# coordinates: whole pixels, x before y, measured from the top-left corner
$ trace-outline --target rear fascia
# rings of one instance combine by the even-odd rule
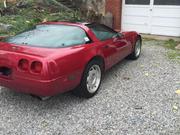
[[[48,69],[48,63],[46,58],[41,58],[33,56],[30,56],[13,52],[8,52],[0,50],[0,54],[6,55],[5,56],[1,56],[0,63],[0,67],[7,67],[11,69],[12,71],[13,72],[9,75],[8,76],[0,74],[0,85],[6,87],[7,87],[16,91],[39,96],[50,96],[54,95],[58,93],[64,92],[65,88],[61,86],[65,85],[62,83],[63,84],[58,83],[63,81],[63,78],[59,77],[60,78],[54,78],[51,76],[50,75]],[[41,73],[35,73],[31,72],[30,67],[31,67],[31,63],[35,61],[39,61],[43,63],[43,65]],[[22,59],[27,59],[29,62],[29,69],[26,71],[19,69],[18,64],[18,62]],[[3,57],[4,58],[6,57],[6,60],[3,61]],[[9,59],[7,58],[11,58],[11,60]]]

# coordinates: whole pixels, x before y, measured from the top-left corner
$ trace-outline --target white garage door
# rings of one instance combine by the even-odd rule
[[[123,4],[122,21],[122,30],[134,30],[140,33],[153,34],[161,35],[174,36],[180,36],[180,0],[123,0]]]

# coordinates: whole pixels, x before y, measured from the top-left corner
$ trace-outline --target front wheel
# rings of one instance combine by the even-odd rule
[[[102,72],[103,66],[102,62],[93,60],[93,61],[90,62],[87,66],[85,70],[82,78],[81,83],[78,88],[77,88],[72,92],[77,96],[82,97],[89,98],[93,97],[97,92],[99,89],[101,83],[102,77]]]
[[[142,49],[141,51],[142,48],[142,42],[140,38],[138,38],[135,45],[133,53],[128,56],[128,58],[129,58],[133,60],[134,60],[138,59],[141,54]]]

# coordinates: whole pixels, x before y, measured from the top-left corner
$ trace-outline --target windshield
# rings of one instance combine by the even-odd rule
[[[24,32],[13,37],[8,38],[6,41],[7,42],[19,45],[23,45],[39,47],[55,48],[62,47],[66,47],[76,45],[84,44],[87,42],[87,38],[88,38],[84,30],[79,27],[74,26],[60,25],[39,25],[34,28],[34,29]]]

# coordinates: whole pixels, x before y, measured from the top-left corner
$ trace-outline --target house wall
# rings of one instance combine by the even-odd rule
[[[106,14],[108,12],[112,13],[113,17],[113,28],[119,30],[121,29],[121,23],[122,9],[122,0],[106,0],[106,7],[105,5],[106,9]]]

